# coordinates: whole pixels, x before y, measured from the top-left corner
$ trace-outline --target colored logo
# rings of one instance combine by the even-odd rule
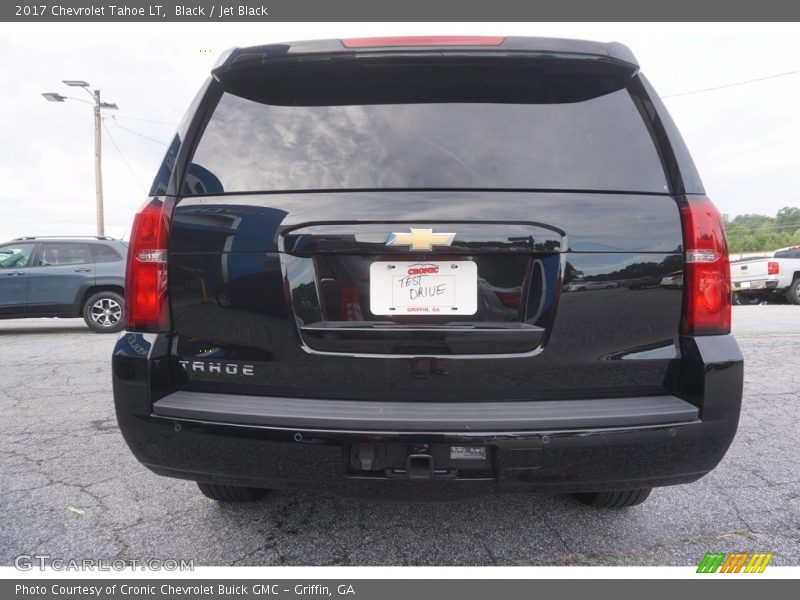
[[[433,274],[437,274],[439,271],[439,265],[415,265],[408,268],[407,275],[411,276],[416,275]]]
[[[707,552],[697,569],[696,573],[763,573],[773,557],[773,553],[708,553]]]
[[[405,245],[410,246],[410,250],[432,250],[433,246],[450,246],[456,235],[455,233],[434,233],[432,229],[420,229],[410,228],[408,233],[402,232],[394,232],[390,234],[386,242],[386,246],[401,246]]]

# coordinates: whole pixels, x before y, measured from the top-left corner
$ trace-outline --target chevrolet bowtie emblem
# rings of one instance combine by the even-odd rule
[[[433,246],[450,246],[456,235],[455,233],[434,233],[432,229],[420,229],[410,228],[409,233],[403,232],[394,232],[390,234],[386,242],[386,246],[410,246],[410,250],[423,250],[428,251],[432,250]]]

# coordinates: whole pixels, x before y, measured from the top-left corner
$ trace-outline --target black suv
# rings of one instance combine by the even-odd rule
[[[123,242],[107,237],[23,237],[0,245],[0,319],[35,317],[82,317],[92,330],[103,333],[120,331],[124,324],[124,294],[127,247]]]
[[[736,432],[742,393],[743,359],[730,330],[730,278],[724,229],[672,120],[625,45],[529,38],[389,38],[290,43],[232,50],[216,66],[181,125],[145,203],[135,220],[129,253],[127,326],[113,354],[114,393],[119,427],[137,458],[157,474],[196,480],[204,494],[219,500],[253,500],[272,487],[424,498],[501,491],[572,493],[594,506],[629,506],[645,500],[652,487],[692,482],[712,470],[723,457]],[[657,281],[680,270],[681,286],[631,286],[645,277]],[[586,284],[582,293],[564,293],[575,280]]]

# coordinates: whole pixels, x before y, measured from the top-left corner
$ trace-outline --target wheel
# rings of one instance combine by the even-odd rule
[[[576,499],[589,506],[601,508],[622,508],[634,506],[642,503],[648,498],[653,488],[642,488],[640,489],[614,491],[581,493],[575,494]]]
[[[89,297],[83,307],[83,317],[89,328],[98,333],[112,333],[120,331],[124,325],[124,301],[121,295],[112,291],[102,291],[94,294]]]
[[[792,283],[788,289],[786,295],[788,300],[791,304],[800,305],[800,277],[797,277]]]
[[[250,502],[258,500],[265,496],[269,490],[265,489],[248,487],[217,484],[202,482],[196,482],[200,490],[206,497],[219,501],[226,502]]]

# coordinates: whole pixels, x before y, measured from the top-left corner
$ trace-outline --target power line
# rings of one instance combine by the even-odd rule
[[[735,220],[732,220],[727,224],[732,225],[737,225],[747,227],[773,226],[777,227],[781,227],[796,226],[800,227],[800,222],[778,223],[773,221],[772,223],[767,222],[759,224],[748,224],[740,222],[737,223]]]
[[[137,136],[159,144],[165,146],[167,145],[164,142],[140,133],[131,129],[122,126],[118,124],[112,115],[112,119],[114,121],[115,126],[125,131]]]
[[[794,70],[768,76],[735,82],[712,87],[694,90],[670,95],[662,96],[662,99],[666,99],[690,95],[718,90],[772,79],[796,74],[800,72],[799,70]]]
[[[106,132],[113,146],[137,183],[141,189],[143,193],[147,193],[145,188],[135,173],[131,166],[118,146],[104,120],[103,119],[102,125]]]
[[[176,126],[176,123],[172,122],[167,122],[149,119],[139,117],[135,117],[119,114],[121,115],[113,115],[117,118],[119,118],[157,124]]]
[[[741,228],[750,231],[755,232],[758,228],[764,227],[769,230],[780,229],[795,229],[800,228],[800,223],[794,223],[796,224],[773,225],[741,225],[729,224],[733,233],[735,228]]]

